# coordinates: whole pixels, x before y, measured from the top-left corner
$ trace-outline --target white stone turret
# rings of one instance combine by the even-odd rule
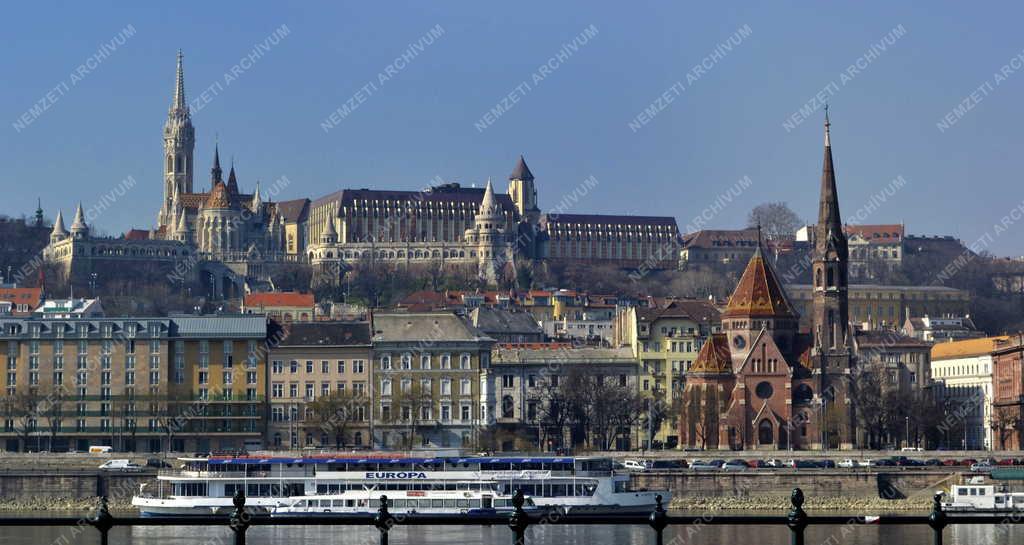
[[[55,243],[66,239],[69,234],[65,227],[61,211],[58,211],[50,237],[50,242]]]
[[[89,228],[85,221],[83,209],[80,202],[76,208],[76,212],[70,230],[72,237],[76,239],[84,239],[89,237]]]
[[[321,235],[320,240],[321,244],[333,244],[337,243],[338,238],[334,223],[334,218],[329,216],[326,221],[324,230]]]

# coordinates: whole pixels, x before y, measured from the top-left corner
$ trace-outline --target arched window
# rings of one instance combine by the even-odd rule
[[[167,161],[166,168],[167,172],[172,172],[173,170],[173,157],[170,155],[167,156]]]
[[[821,287],[822,285],[822,273],[821,269],[817,269],[815,277],[816,277],[815,282],[816,287]]]
[[[774,443],[774,432],[772,424],[768,419],[763,419],[758,426],[758,441],[760,445],[770,445]]]

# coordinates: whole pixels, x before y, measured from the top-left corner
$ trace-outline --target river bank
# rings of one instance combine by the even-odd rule
[[[672,499],[669,509],[695,513],[725,511],[754,511],[775,514],[788,512],[792,507],[789,497],[772,496],[734,498],[736,497],[684,497]],[[807,499],[803,506],[806,511],[824,511],[848,513],[869,513],[903,511],[927,512],[932,508],[932,499],[927,497],[891,500],[879,498],[815,497]]]

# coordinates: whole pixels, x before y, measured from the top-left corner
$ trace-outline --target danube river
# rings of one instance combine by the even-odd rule
[[[528,529],[527,544],[560,545],[576,543],[587,545],[646,545],[654,543],[652,529],[638,526],[602,526],[556,527],[548,526]],[[379,542],[379,533],[373,528],[307,526],[309,527],[253,528],[249,530],[247,543],[254,545],[284,544],[293,545],[312,543],[319,545],[373,545]],[[786,527],[756,526],[725,526],[704,525],[695,527],[666,529],[665,542],[675,545],[766,544],[789,544],[790,532]],[[806,538],[807,545],[864,545],[882,543],[931,543],[932,530],[925,526],[808,527]],[[506,527],[397,527],[390,534],[392,544],[480,545],[511,543],[511,532]],[[229,545],[234,541],[227,527],[182,527],[172,528],[137,527],[113,529],[110,544],[130,544]],[[69,528],[16,528],[5,528],[0,534],[0,545],[72,544],[99,544],[98,532],[91,528],[76,531]],[[1024,542],[1024,524],[1015,527],[977,526],[956,526],[945,529],[945,543],[967,545],[1010,545]]]

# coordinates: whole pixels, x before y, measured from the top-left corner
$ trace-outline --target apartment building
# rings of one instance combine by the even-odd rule
[[[476,442],[476,434],[488,421],[490,414],[486,385],[481,379],[482,371],[488,369],[494,339],[485,335],[462,318],[450,312],[426,312],[422,313],[382,313],[374,315],[372,321],[374,354],[372,371],[373,447],[407,449],[425,447],[471,448]]]
[[[270,353],[270,416],[268,434],[271,448],[328,447],[366,447],[370,442],[369,391],[372,355],[369,322],[329,322],[295,322],[284,325],[280,341],[272,345]],[[322,414],[316,414],[319,407]]]

